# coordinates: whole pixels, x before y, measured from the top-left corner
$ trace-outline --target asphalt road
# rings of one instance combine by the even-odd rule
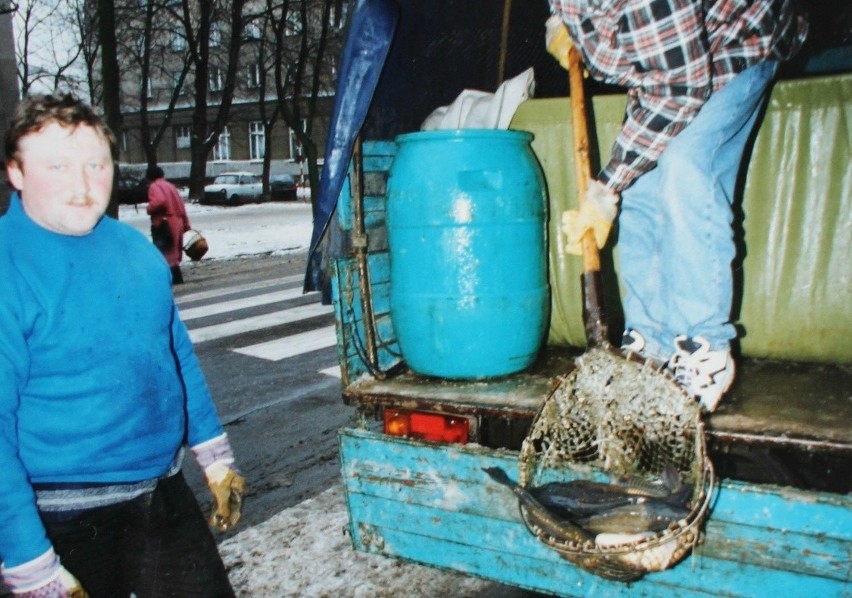
[[[281,510],[322,492],[338,481],[339,469],[337,429],[354,424],[355,410],[342,404],[340,379],[322,371],[337,366],[336,348],[331,346],[309,351],[275,361],[237,352],[241,349],[296,335],[304,335],[333,326],[333,316],[329,305],[326,313],[298,321],[269,326],[195,343],[197,354],[224,426],[237,456],[238,464],[248,484],[243,523],[247,526],[262,522]],[[243,259],[203,261],[184,267],[185,284],[176,288],[175,294],[182,313],[202,315],[186,321],[191,335],[217,325],[266,317],[302,306],[319,305],[318,294],[302,295],[300,291],[306,256],[301,254],[287,257],[257,256]],[[183,469],[205,510],[209,505],[209,497],[198,468],[189,456]],[[289,297],[267,303],[277,294]],[[246,305],[233,309],[241,298]],[[203,315],[206,308],[213,315]]]

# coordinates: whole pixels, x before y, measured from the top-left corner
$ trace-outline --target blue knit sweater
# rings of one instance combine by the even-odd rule
[[[194,445],[223,433],[208,388],[172,296],[170,271],[162,256],[140,232],[105,216],[89,235],[77,237],[58,234],[40,227],[25,214],[18,196],[13,195],[7,214],[0,219],[0,560],[9,568],[39,556],[50,547],[38,514],[31,483],[66,482],[130,482],[154,479],[168,472],[183,444]]]

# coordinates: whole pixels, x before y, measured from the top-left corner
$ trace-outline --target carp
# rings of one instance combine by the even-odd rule
[[[611,509],[645,503],[649,501],[657,501],[676,507],[686,507],[692,494],[693,485],[684,484],[678,472],[673,466],[669,466],[663,473],[660,481],[650,481],[636,477],[623,477],[610,484],[588,480],[575,480],[567,482],[553,482],[529,488],[528,491],[540,501],[542,505],[566,518],[573,520],[593,515]]]
[[[593,540],[594,536],[587,532],[570,521],[555,514],[541,503],[532,493],[510,479],[504,470],[498,467],[482,468],[494,481],[511,489],[525,509],[529,523],[539,528],[542,532],[555,539],[580,544]]]
[[[605,510],[589,516],[575,520],[576,524],[592,534],[639,534],[645,532],[661,532],[674,523],[687,517],[690,513],[689,509],[670,504],[664,501],[652,498],[639,503],[620,506]]]
[[[672,466],[665,469],[659,482],[629,477],[621,478],[610,484],[588,480],[575,480],[567,482],[553,482],[526,488],[512,481],[501,468],[483,468],[492,479],[512,489],[536,524],[553,537],[584,541],[602,533],[613,534],[632,534],[663,531],[675,522],[688,516],[693,485],[683,483],[678,472]]]

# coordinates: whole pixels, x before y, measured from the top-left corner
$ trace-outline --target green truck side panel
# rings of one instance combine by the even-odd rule
[[[750,155],[741,204],[737,204],[744,230],[736,233],[740,257],[734,266],[741,294],[738,298],[735,319],[741,329],[742,354],[752,357],[840,363],[852,363],[852,315],[849,308],[852,297],[852,84],[852,74],[776,83]],[[585,346],[579,286],[581,260],[559,252],[559,227],[562,211],[575,207],[577,195],[571,151],[572,128],[568,98],[530,100],[521,105],[510,126],[534,133],[533,147],[545,171],[550,199],[549,237],[552,297],[550,343]],[[596,97],[592,101],[598,151],[605,158],[619,130],[625,101],[623,96]],[[606,300],[609,311],[619,304],[619,289],[610,276]],[[618,268],[617,243],[614,256],[608,249],[602,253],[603,269]]]

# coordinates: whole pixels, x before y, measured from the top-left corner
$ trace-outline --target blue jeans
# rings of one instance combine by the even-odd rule
[[[626,292],[624,300],[625,326],[644,335],[648,357],[665,360],[673,354],[676,335],[702,336],[710,342],[712,350],[726,350],[736,334],[731,318],[733,291],[732,262],[736,252],[732,225],[734,192],[744,150],[777,69],[778,62],[769,61],[747,69],[710,97],[695,119],[672,140],[660,157],[655,168],[640,177],[622,193],[619,241],[620,270]]]

